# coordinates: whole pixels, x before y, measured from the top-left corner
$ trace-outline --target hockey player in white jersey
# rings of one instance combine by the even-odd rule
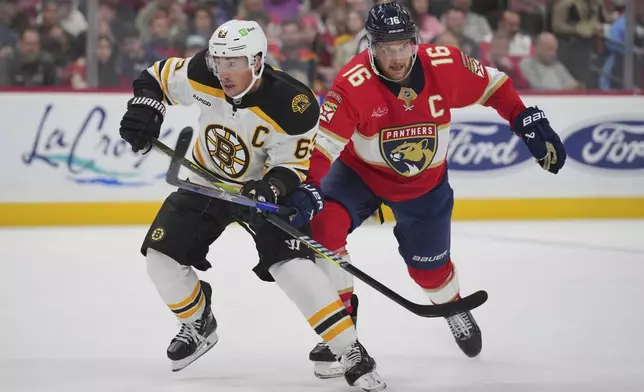
[[[302,184],[307,175],[310,154],[318,126],[319,106],[310,89],[287,74],[273,68],[264,62],[267,51],[266,37],[257,22],[235,20],[224,23],[214,32],[207,49],[188,59],[171,58],[155,63],[134,81],[134,95],[121,122],[120,135],[137,151],[148,149],[152,140],[158,137],[167,106],[196,104],[200,107],[199,136],[192,151],[194,160],[219,178],[227,186],[258,200],[289,205],[298,212],[289,219],[308,221],[303,215],[313,214],[323,202],[316,188]],[[375,362],[357,340],[355,328],[337,293],[324,273],[315,265],[312,251],[264,220],[259,211],[180,189],[170,194],[159,211],[144,240],[141,250],[146,259],[148,273],[162,299],[181,322],[181,328],[166,350],[174,371],[183,369],[217,344],[216,321],[210,307],[212,289],[208,283],[198,278],[195,268],[204,272],[211,266],[206,259],[209,247],[233,221],[241,220],[249,224],[258,250],[259,262],[253,270],[261,280],[275,282],[295,304],[344,366],[346,382],[369,391],[377,391],[386,387],[375,371]]]

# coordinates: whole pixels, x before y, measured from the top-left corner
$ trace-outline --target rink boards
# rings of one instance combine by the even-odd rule
[[[507,123],[492,109],[477,106],[453,111],[448,158],[449,176],[456,197],[455,219],[552,219],[565,218],[644,217],[644,96],[599,95],[530,95],[523,97],[527,105],[537,105],[544,110],[554,128],[562,138],[569,154],[565,168],[556,176],[543,171],[538,167],[521,141],[512,134]],[[124,93],[0,92],[0,182],[0,225],[119,224],[145,224],[151,220],[165,197],[173,189],[163,181],[169,160],[158,153],[134,154],[118,134],[118,127],[129,95]],[[197,106],[169,108],[160,138],[172,147],[180,129],[188,125],[197,127]]]

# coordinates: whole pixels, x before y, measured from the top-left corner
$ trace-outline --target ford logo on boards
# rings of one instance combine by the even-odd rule
[[[628,169],[644,169],[644,120],[636,121],[605,121],[589,125],[574,131],[565,138],[564,143],[568,156],[572,159],[586,165],[607,169],[629,170]]]
[[[448,166],[450,170],[475,171],[495,170],[517,165],[533,157],[521,139],[514,134],[507,123],[495,122],[453,122],[451,126],[450,139],[448,150]]]

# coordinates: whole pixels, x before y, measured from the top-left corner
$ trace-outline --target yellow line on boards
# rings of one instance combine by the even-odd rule
[[[464,199],[456,200],[453,216],[454,220],[510,220],[632,218],[644,218],[644,198],[550,198],[548,199]],[[73,203],[0,203],[0,226],[41,226],[74,225],[149,225],[163,202],[107,202],[87,203],[75,202]],[[393,215],[388,207],[382,208],[387,221],[393,221]]]
[[[73,203],[20,203],[0,204],[0,226],[39,226],[62,225],[118,225],[141,224],[150,224],[163,202],[111,202],[85,203],[75,202]]]

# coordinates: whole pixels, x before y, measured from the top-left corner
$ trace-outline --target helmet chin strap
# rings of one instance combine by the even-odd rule
[[[261,76],[263,73],[265,66],[264,62],[262,60],[262,63],[259,72],[255,73],[256,72],[252,72],[252,80],[244,91],[234,96],[229,97],[236,101],[239,100],[245,96],[254,85],[257,80],[261,78]],[[251,71],[253,71],[255,66],[255,62],[253,62],[251,66],[250,65]],[[219,79],[218,71],[215,75]]]

